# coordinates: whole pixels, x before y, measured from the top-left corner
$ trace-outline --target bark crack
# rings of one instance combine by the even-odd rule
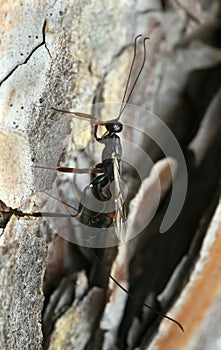
[[[45,46],[46,49],[50,57],[51,58],[52,58],[51,54],[47,46],[46,41],[46,31],[47,21],[45,20],[43,25],[42,32],[42,42],[37,45],[30,53],[23,62],[19,63],[0,81],[0,86],[16,71],[19,67],[27,63],[32,56],[41,46]]]

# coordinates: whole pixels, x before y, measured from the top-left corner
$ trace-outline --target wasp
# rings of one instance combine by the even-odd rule
[[[106,228],[114,224],[116,235],[120,242],[125,242],[126,230],[126,214],[121,184],[121,165],[122,149],[121,140],[119,135],[123,129],[123,125],[119,120],[126,107],[134,90],[143,69],[146,59],[146,41],[150,38],[146,37],[143,38],[143,58],[142,63],[128,95],[128,89],[132,73],[136,58],[137,46],[137,41],[143,35],[137,35],[134,41],[134,53],[124,93],[117,118],[105,122],[99,120],[92,115],[84,113],[74,112],[62,109],[51,107],[55,112],[69,114],[74,117],[90,121],[93,126],[93,135],[97,142],[104,145],[101,157],[101,162],[97,164],[92,168],[81,168],[57,167],[53,168],[45,166],[34,166],[37,168],[48,169],[60,172],[79,174],[90,174],[91,179],[89,184],[84,189],[77,209],[69,205],[68,206],[76,210],[75,214],[67,213],[69,214],[46,212],[37,212],[29,213],[9,207],[2,201],[0,201],[0,228],[5,228],[12,215],[19,217],[68,217],[81,218],[85,210],[84,199],[88,190],[90,190],[96,199],[103,203],[105,203],[113,197],[114,203],[114,210],[106,213],[101,212],[95,213],[89,210],[88,219],[88,225],[92,227],[97,227]],[[146,304],[143,305],[151,310],[156,314],[164,317],[177,324],[182,331],[184,331],[182,325],[177,321]],[[112,275],[108,276],[125,292],[134,300],[134,297],[122,286],[118,282]],[[105,132],[102,136],[98,137],[98,130],[101,126],[106,128]],[[114,184],[114,194],[110,193],[110,184]],[[96,258],[102,263],[96,254]]]
[[[86,192],[90,189],[96,199],[102,202],[105,202],[111,199],[112,195],[109,189],[110,184],[114,183],[114,191],[113,195],[114,205],[114,210],[106,214],[106,218],[108,217],[115,228],[115,232],[117,237],[120,242],[125,242],[126,232],[126,214],[121,184],[122,180],[121,173],[121,163],[122,149],[121,140],[119,135],[123,129],[123,125],[120,121],[120,118],[130,99],[130,98],[142,71],[146,60],[146,42],[149,38],[144,36],[143,43],[143,58],[142,63],[128,95],[128,89],[135,61],[136,61],[137,41],[142,35],[137,35],[134,41],[134,54],[127,81],[118,116],[114,119],[105,122],[101,121],[89,114],[69,111],[52,107],[54,111],[61,113],[69,114],[77,118],[88,120],[93,124],[93,135],[96,141],[104,145],[101,158],[101,162],[91,169],[85,169],[60,167],[52,168],[39,166],[35,166],[39,168],[55,170],[60,172],[64,172],[77,174],[90,173],[91,179],[91,183],[84,188],[77,212],[73,217],[80,217],[84,210],[83,199],[85,198]],[[95,226],[95,221],[99,227],[99,220],[104,220],[104,214],[100,215],[98,213],[89,217],[89,225]],[[106,132],[100,137],[98,137],[98,129],[100,125],[106,128]]]
[[[89,226],[96,227],[108,227],[113,224],[115,228],[115,232],[117,237],[120,242],[125,242],[126,232],[126,214],[121,183],[121,163],[122,149],[121,140],[119,135],[123,129],[123,125],[119,120],[130,99],[144,66],[146,59],[146,42],[149,38],[144,36],[143,43],[143,47],[144,51],[142,64],[133,83],[130,93],[127,95],[129,85],[134,65],[136,60],[137,46],[137,40],[143,35],[137,35],[134,41],[134,53],[127,81],[118,116],[114,119],[105,122],[101,121],[89,114],[69,111],[52,107],[51,109],[57,112],[69,114],[80,119],[89,120],[93,126],[93,135],[96,141],[104,145],[101,158],[101,162],[96,165],[92,168],[87,169],[72,168],[62,167],[50,168],[46,166],[34,166],[38,168],[55,170],[59,172],[79,174],[90,174],[91,178],[91,182],[84,188],[78,208],[75,214],[63,214],[44,212],[30,213],[26,213],[7,207],[3,208],[7,214],[8,219],[13,214],[19,217],[29,216],[38,217],[42,216],[49,217],[69,217],[80,218],[85,210],[84,201],[87,191],[91,190],[95,198],[102,202],[107,202],[112,196],[111,192],[109,188],[110,184],[114,183],[114,210],[107,213],[90,213],[88,223]],[[106,131],[100,138],[98,135],[98,129],[100,126],[105,127]],[[3,219],[3,226],[6,221]]]

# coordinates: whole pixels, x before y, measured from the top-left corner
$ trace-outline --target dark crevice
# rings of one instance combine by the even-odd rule
[[[165,11],[167,10],[169,6],[168,5],[168,1],[166,0],[161,0],[161,4],[164,12]]]
[[[46,28],[47,22],[45,19],[43,26],[42,30],[42,34],[43,38],[42,42],[37,45],[30,53],[23,62],[18,64],[2,79],[0,83],[0,86],[16,71],[19,67],[27,63],[32,56],[41,46],[45,45],[47,51],[50,57],[52,58],[52,57],[48,48],[46,44],[45,35]]]

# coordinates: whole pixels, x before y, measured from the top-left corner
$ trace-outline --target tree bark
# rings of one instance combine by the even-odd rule
[[[55,112],[52,107],[93,114],[98,118],[109,120],[117,116],[116,108],[123,95],[133,55],[133,43],[136,35],[149,36],[145,66],[128,103],[151,110],[147,121],[142,108],[128,107],[121,119],[138,127],[136,131],[125,128],[123,138],[140,147],[151,160],[146,162],[135,150],[130,153],[130,162],[136,170],[142,168],[143,177],[140,182],[133,170],[125,165],[123,173],[128,195],[127,204],[131,225],[127,232],[128,238],[140,224],[153,217],[145,229],[133,239],[122,245],[99,250],[79,246],[69,237],[79,230],[68,220],[50,221],[39,218],[19,218],[12,216],[1,237],[0,302],[0,349],[170,349],[175,346],[180,349],[213,349],[220,338],[218,309],[221,289],[219,280],[220,212],[219,200],[220,158],[220,86],[221,64],[220,35],[220,2],[203,0],[145,1],[140,0],[100,1],[37,1],[3,2],[0,10],[2,21],[0,80],[1,97],[0,138],[1,153],[0,162],[0,199],[13,208],[17,207],[26,212],[34,212],[48,205],[48,198],[45,194],[54,188],[64,195],[65,201],[75,206],[75,194],[70,190],[71,178],[57,176],[55,171],[34,167],[38,166],[55,167],[59,164],[65,166],[86,167],[101,162],[101,149],[87,149],[92,134],[88,121],[77,120],[65,114]],[[185,195],[181,166],[172,149],[168,147],[167,126],[179,143],[185,159],[188,176],[187,196],[178,218],[164,234],[159,233],[171,198],[171,185],[178,189],[176,200]],[[178,320],[185,329],[185,336],[175,324],[147,310],[143,303]],[[142,38],[137,46],[137,58],[131,79],[135,79],[142,60]],[[109,273],[131,293],[130,297],[108,278]],[[58,202],[52,200],[49,210],[58,212]],[[80,187],[84,181],[80,175],[73,181]],[[161,129],[161,120],[166,128]]]

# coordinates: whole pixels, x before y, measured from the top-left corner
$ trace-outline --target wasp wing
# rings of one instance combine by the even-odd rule
[[[120,242],[123,243],[125,242],[126,234],[126,213],[124,203],[123,193],[121,185],[122,180],[121,177],[120,170],[120,166],[118,161],[116,157],[114,157],[113,160],[114,181],[114,209],[115,213],[113,221],[115,228],[116,235]]]

